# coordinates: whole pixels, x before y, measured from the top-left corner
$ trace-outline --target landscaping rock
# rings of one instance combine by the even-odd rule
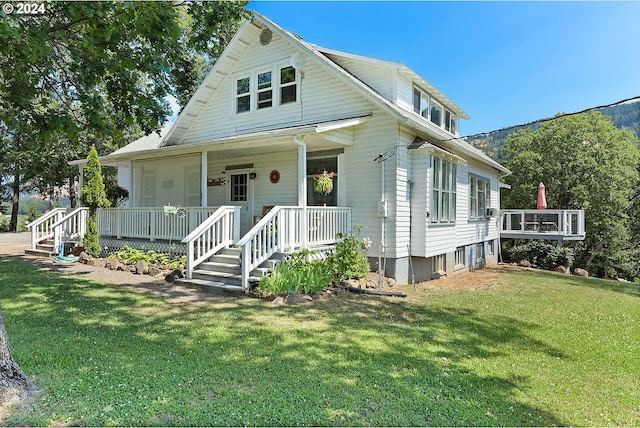
[[[87,262],[87,266],[88,265],[100,268],[105,268],[107,261],[104,259],[98,258],[96,259],[92,259]]]
[[[554,270],[557,272],[561,273],[565,273],[567,272],[567,268],[563,266],[557,266]]]
[[[305,294],[305,295],[302,296],[302,299],[309,301],[313,301],[313,298],[310,296]]]
[[[149,263],[144,260],[140,260],[135,264],[137,274],[148,274],[149,272]]]
[[[588,271],[585,270],[580,268],[575,268],[573,274],[575,275],[585,277],[589,277],[589,275]]]
[[[124,264],[120,262],[119,261],[116,265],[116,270],[125,271],[129,270],[127,265]]]
[[[296,292],[289,292],[285,298],[284,300],[286,304],[291,305],[299,304],[301,303],[305,303],[306,301],[307,300],[303,299],[301,295]]]
[[[284,297],[281,296],[277,296],[272,302],[273,304],[278,305],[282,305],[286,302],[285,301]]]
[[[184,278],[184,276],[181,270],[177,269],[174,270],[165,276],[165,280],[169,282],[174,282],[176,278],[177,279],[180,278]]]
[[[80,262],[85,263],[85,264],[94,259],[93,258],[93,257],[86,253],[87,252],[82,251],[79,256],[79,258]]]
[[[531,263],[527,260],[522,260],[519,262],[519,266],[524,267],[531,267]]]
[[[162,273],[162,271],[158,268],[154,266],[150,266],[148,272],[149,275],[155,277]]]

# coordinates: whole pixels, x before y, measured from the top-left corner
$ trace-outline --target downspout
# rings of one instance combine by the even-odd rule
[[[307,221],[307,169],[306,148],[306,144],[304,141],[304,136],[301,137],[294,135],[293,140],[298,146],[298,169],[299,173],[298,182],[298,206],[302,207],[302,212],[300,228],[302,232],[301,237],[301,245],[303,249],[307,247],[308,238]]]
[[[384,283],[385,270],[386,266],[386,254],[385,257],[384,266],[382,258],[383,252],[386,252],[385,237],[385,227],[387,211],[387,202],[385,198],[385,159],[381,157],[381,196],[378,208],[378,214],[381,218],[381,238],[378,258],[379,276],[379,289],[381,290]]]

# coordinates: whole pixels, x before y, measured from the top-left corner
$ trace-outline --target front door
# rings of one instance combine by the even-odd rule
[[[249,178],[249,171],[242,170],[234,170],[226,172],[229,174],[229,186],[228,201],[230,205],[239,206],[241,207],[240,214],[240,230],[242,236],[252,227],[252,196],[251,181]]]

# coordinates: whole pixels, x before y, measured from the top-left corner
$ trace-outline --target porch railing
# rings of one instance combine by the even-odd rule
[[[501,235],[508,237],[516,237],[520,236],[524,237],[536,235],[543,239],[546,235],[551,239],[584,239],[585,233],[584,210],[546,210],[504,210],[501,212],[502,216]]]
[[[219,207],[184,207],[185,215],[166,214],[162,208],[149,207],[151,208],[108,208],[98,210],[98,229],[101,236],[112,236],[119,239],[126,238],[156,240],[181,240],[197,227],[216,211]]]
[[[221,206],[186,237],[181,241],[187,245],[186,264],[186,277],[191,280],[193,271],[196,266],[206,260],[221,249],[235,243],[240,237],[240,206]]]
[[[51,226],[54,232],[53,240],[54,242],[54,251],[56,251],[63,240],[69,240],[81,242],[84,237],[86,230],[86,220],[88,215],[89,209],[85,207],[81,207],[76,209],[59,220]]]
[[[335,207],[290,207],[276,206],[267,213],[249,232],[235,244],[242,249],[242,285],[247,291],[250,272],[260,265],[276,252],[292,252],[298,249],[331,244],[338,242],[336,236],[339,233],[347,234],[351,228],[351,208]],[[306,210],[307,216],[303,216]]]
[[[54,234],[52,226],[64,217],[66,212],[66,208],[55,208],[32,222],[27,224],[26,226],[31,232],[31,248],[35,249],[38,244],[48,239],[53,238]]]

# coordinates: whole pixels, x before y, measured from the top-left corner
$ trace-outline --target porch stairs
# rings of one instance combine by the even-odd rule
[[[182,278],[176,279],[175,282],[183,285],[228,295],[238,295],[244,292],[242,285],[241,260],[241,249],[237,247],[229,247],[223,249],[198,266],[193,272],[192,279]],[[282,256],[281,254],[274,254],[273,258],[268,260],[250,273],[249,282],[259,282],[261,278],[269,272],[270,268],[274,266]]]
[[[31,248],[25,249],[25,254],[44,257],[49,257],[55,254],[54,243],[53,239],[49,239],[44,241],[37,243],[35,248]]]

